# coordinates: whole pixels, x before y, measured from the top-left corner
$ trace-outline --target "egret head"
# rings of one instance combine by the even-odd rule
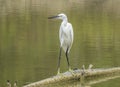
[[[67,20],[67,16],[65,14],[61,13],[62,14],[58,14],[57,16],[48,17],[48,19],[53,19],[54,18],[63,20]]]

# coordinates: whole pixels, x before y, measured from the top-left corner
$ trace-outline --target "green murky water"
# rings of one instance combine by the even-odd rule
[[[59,38],[58,34],[59,32],[59,28],[61,21],[59,20],[48,20],[47,17],[49,16],[56,15],[59,13],[64,13],[68,16],[68,20],[72,23],[74,30],[74,42],[70,52],[70,61],[72,68],[80,68],[84,64],[87,68],[89,64],[93,64],[97,68],[106,68],[120,66],[120,12],[119,7],[120,1],[118,0],[112,1],[114,0],[74,0],[76,1],[70,0],[60,0],[58,1],[54,0],[0,0],[0,87],[5,87],[8,79],[13,83],[17,80],[20,87],[24,84],[34,82],[55,75],[57,71],[57,67],[59,48]],[[94,85],[90,87],[101,87],[119,87],[120,85],[119,83],[120,79],[112,80]],[[64,53],[63,52],[61,63],[61,71],[63,72],[67,70],[67,65]],[[72,86],[78,87],[77,83]]]

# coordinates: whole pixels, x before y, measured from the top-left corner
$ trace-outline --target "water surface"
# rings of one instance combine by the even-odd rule
[[[0,0],[0,86],[2,87],[6,86],[6,80],[10,80],[12,83],[17,80],[20,87],[24,84],[33,82],[47,78],[56,74],[57,70],[57,66],[59,50],[59,28],[61,21],[59,20],[48,20],[47,18],[50,16],[56,15],[59,13],[64,13],[68,16],[68,20],[72,23],[74,30],[74,42],[70,52],[70,63],[73,68],[80,68],[84,64],[87,68],[89,64],[93,64],[95,68],[104,68],[115,67],[120,66],[120,12],[118,8],[120,3],[119,0],[111,1],[113,0],[78,0],[74,1],[70,0],[62,0],[58,1],[54,0],[15,0]],[[120,79],[112,80],[94,85],[91,87],[98,87],[101,85],[104,87],[112,87],[116,85],[115,87],[119,87],[120,85],[119,83]],[[65,57],[64,52],[62,53],[61,68],[61,72],[67,71],[67,65]],[[75,83],[73,87],[78,87]]]

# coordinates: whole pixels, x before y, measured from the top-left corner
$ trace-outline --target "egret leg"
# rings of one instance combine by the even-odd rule
[[[58,64],[58,69],[57,74],[60,74],[60,65],[61,55],[62,47],[60,47],[59,57]]]
[[[71,69],[68,56],[68,49],[67,47],[66,53],[66,57],[68,65],[69,71],[71,71]]]

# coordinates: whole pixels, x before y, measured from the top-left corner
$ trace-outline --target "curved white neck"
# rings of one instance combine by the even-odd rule
[[[66,17],[65,20],[64,18],[62,22],[65,26],[68,22],[67,18]]]

